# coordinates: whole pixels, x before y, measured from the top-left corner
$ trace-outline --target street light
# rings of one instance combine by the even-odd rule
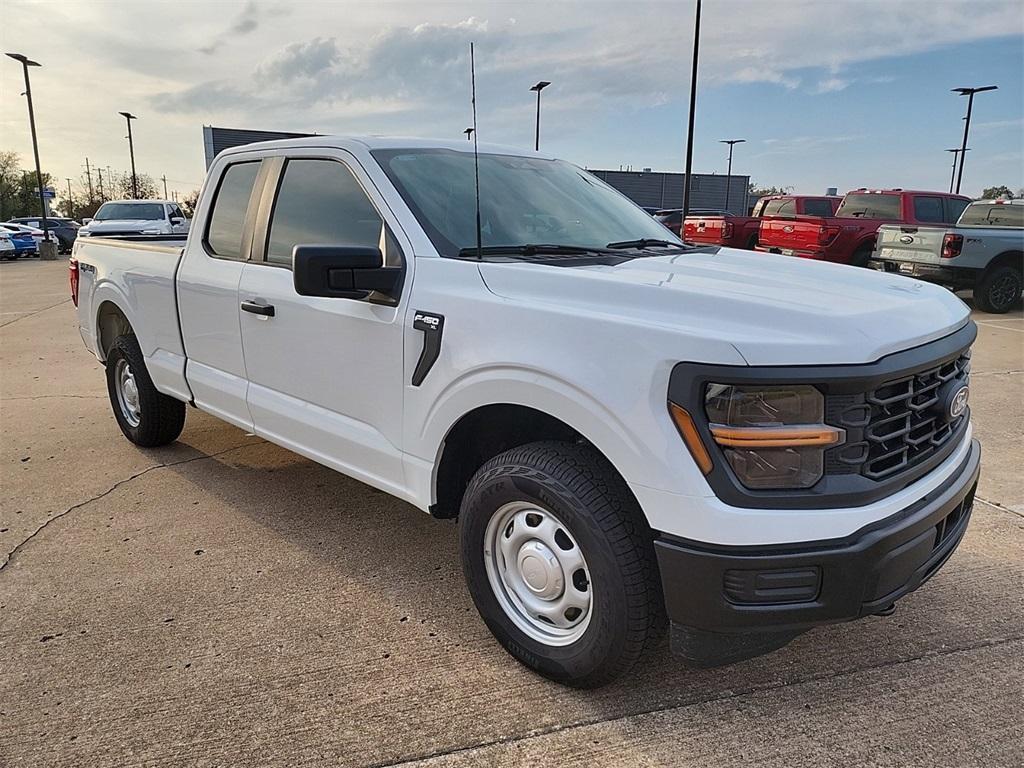
[[[27,100],[34,157],[36,169],[37,185],[41,210],[41,220],[43,232],[43,243],[49,243],[49,233],[43,183],[39,156],[38,145],[30,80],[28,67],[40,67],[41,65],[21,54],[15,53],[6,53],[7,56],[21,63],[23,68]]]
[[[950,193],[953,193],[955,179],[956,177],[957,163],[958,155],[963,151],[970,151],[970,149],[962,150],[958,148],[944,150],[953,154],[953,160],[949,190]]]
[[[468,141],[472,139],[472,134],[475,130],[471,127],[467,127],[463,132],[466,136]]]
[[[963,96],[968,96],[968,104],[967,113],[965,119],[965,125],[962,144],[959,159],[959,168],[956,181],[956,193],[959,194],[961,185],[965,156],[967,149],[968,136],[974,96],[976,93],[996,90],[999,86],[991,85],[992,86],[976,87],[972,88],[968,87],[954,88],[951,92],[955,92]]]
[[[128,131],[127,137],[129,141],[132,178],[132,191],[133,199],[138,199],[138,191],[137,180],[134,157],[133,140],[132,134],[131,121],[138,118],[130,113],[121,111],[119,114],[125,117],[127,123]]]
[[[536,114],[535,141],[535,151],[539,151],[540,110],[541,102],[541,91],[552,83],[545,81],[540,81],[529,89],[531,91],[535,91],[537,95]]]
[[[729,152],[727,176],[725,204],[724,208],[727,214],[729,211],[729,201],[731,181],[731,170],[734,145],[740,143],[745,143],[746,139],[733,139],[729,140],[720,140],[719,143],[723,143],[729,145]]]
[[[693,138],[695,117],[695,111],[699,49],[699,41],[701,6],[701,0],[696,0],[691,77],[691,87],[690,96],[684,182],[682,219],[685,220],[689,212],[690,202]]]

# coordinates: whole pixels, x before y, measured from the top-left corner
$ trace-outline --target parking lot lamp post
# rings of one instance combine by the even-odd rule
[[[129,142],[132,179],[132,193],[133,199],[138,199],[138,193],[137,180],[134,156],[133,141],[131,121],[138,118],[128,112],[119,112],[119,114],[125,117],[127,123],[128,131],[127,137]]]
[[[7,53],[6,55],[22,64],[24,76],[32,142],[36,170],[37,190],[39,198],[42,229],[44,243],[49,243],[49,232],[43,183],[34,115],[34,111],[29,73],[29,67],[40,67],[40,64],[19,53]]]
[[[539,151],[540,110],[541,106],[541,91],[552,83],[545,81],[540,81],[529,89],[536,92],[536,112],[535,135],[535,151]]]
[[[958,157],[962,150],[959,148],[954,148],[952,149],[946,149],[947,152],[953,153],[953,160],[951,174],[951,178],[948,192],[953,193],[956,176]],[[969,148],[963,151],[970,151]]]
[[[729,213],[729,203],[731,180],[731,171],[734,145],[740,143],[745,143],[746,139],[734,139],[730,140],[720,140],[719,143],[723,143],[729,145],[729,151],[727,172],[725,206],[725,213]]]
[[[952,89],[952,92],[958,93],[962,96],[968,96],[968,106],[965,118],[965,124],[961,150],[959,156],[959,167],[956,182],[956,194],[960,193],[965,156],[967,149],[968,137],[974,96],[976,93],[996,90],[999,86],[991,85],[992,86],[976,87],[972,88],[964,87]]]
[[[696,0],[691,77],[691,82],[686,153],[683,195],[682,218],[683,222],[689,213],[690,201],[693,142],[699,49],[699,41],[701,6],[701,0]]]

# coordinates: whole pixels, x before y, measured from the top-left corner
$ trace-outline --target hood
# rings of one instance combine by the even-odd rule
[[[965,304],[947,289],[890,273],[797,258],[723,248],[716,251],[694,252],[670,256],[638,258],[615,266],[560,267],[526,262],[480,264],[481,273],[489,289],[500,296],[525,302],[551,302],[564,309],[600,314],[677,329],[682,335],[732,345],[749,365],[810,365],[863,363],[946,336],[966,323],[970,312]],[[683,358],[693,362],[718,362]]]
[[[82,228],[94,233],[109,231],[123,231],[127,230],[134,231],[145,229],[154,229],[163,228],[167,225],[162,219],[150,220],[126,219],[121,220],[113,219],[112,220],[94,221]]]

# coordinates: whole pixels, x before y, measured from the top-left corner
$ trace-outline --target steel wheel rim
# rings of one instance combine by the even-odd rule
[[[578,640],[587,631],[593,612],[593,587],[588,566],[580,546],[568,528],[552,513],[531,502],[519,501],[503,505],[491,517],[484,536],[484,563],[491,589],[506,615],[527,636],[548,646],[566,646]]]
[[[133,427],[138,427],[141,421],[141,409],[139,401],[139,393],[136,379],[127,360],[119,359],[116,364],[114,376],[116,394],[121,413],[126,422]]]

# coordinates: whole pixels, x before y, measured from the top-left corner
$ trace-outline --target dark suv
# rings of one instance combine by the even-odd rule
[[[72,219],[63,217],[47,217],[46,221],[49,229],[57,239],[60,253],[69,253],[77,236],[80,225]],[[14,223],[32,227],[42,229],[42,220],[39,216],[11,218],[10,223]]]

